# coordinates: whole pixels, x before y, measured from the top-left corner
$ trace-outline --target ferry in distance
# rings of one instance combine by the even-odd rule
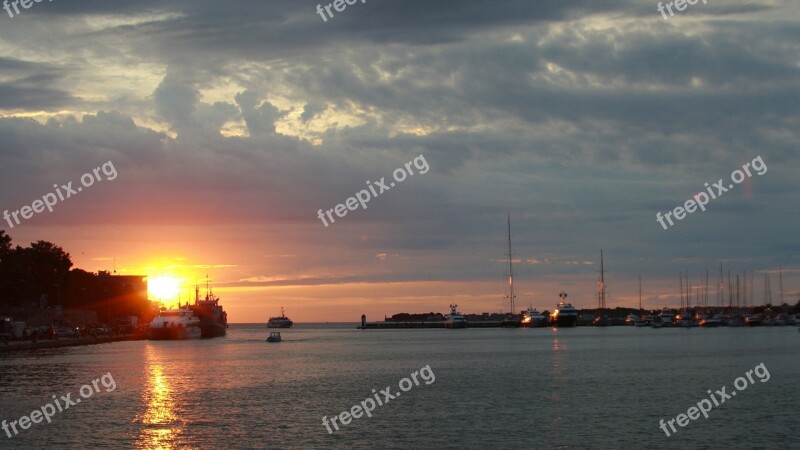
[[[191,309],[186,306],[173,310],[163,309],[151,322],[148,328],[148,339],[153,340],[176,340],[197,339],[201,338],[201,334],[200,318],[196,317]]]
[[[551,326],[562,327],[572,327],[576,326],[578,316],[577,311],[571,304],[566,302],[567,294],[562,291],[559,295],[560,301],[557,307],[551,314],[550,320]]]
[[[285,316],[284,310],[282,306],[281,311],[281,315],[276,317],[271,317],[268,322],[267,327],[270,328],[288,328],[292,327],[293,323],[289,318]]]

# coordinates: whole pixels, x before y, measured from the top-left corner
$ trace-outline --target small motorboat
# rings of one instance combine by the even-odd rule
[[[269,337],[265,340],[268,342],[281,342],[282,340],[280,332],[270,332],[270,333]]]

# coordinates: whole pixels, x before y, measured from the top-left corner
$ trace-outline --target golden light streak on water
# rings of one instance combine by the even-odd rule
[[[135,419],[142,425],[136,445],[137,448],[156,449],[167,449],[176,448],[180,441],[180,436],[186,426],[176,412],[176,403],[170,383],[170,378],[164,373],[164,369],[157,358],[150,358],[154,349],[148,349],[148,359],[146,387],[142,393],[142,403],[147,409]]]

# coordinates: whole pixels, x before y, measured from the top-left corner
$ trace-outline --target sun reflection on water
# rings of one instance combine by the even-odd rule
[[[176,412],[175,405],[176,400],[173,395],[169,377],[164,374],[164,369],[160,362],[151,360],[146,371],[148,378],[142,394],[142,402],[146,410],[135,419],[141,425],[136,447],[150,449],[167,449],[176,448],[180,445],[179,439],[185,425]]]
[[[548,387],[548,395],[551,407],[550,422],[550,428],[555,429],[564,426],[565,411],[563,410],[564,396],[569,384],[565,377],[565,370],[564,353],[569,349],[566,341],[560,342],[556,333],[553,338],[553,347],[551,373],[550,377],[551,381]]]

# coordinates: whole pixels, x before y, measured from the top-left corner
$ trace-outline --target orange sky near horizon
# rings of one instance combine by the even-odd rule
[[[485,260],[486,275],[483,279],[443,280],[436,279],[393,281],[348,280],[355,269],[369,273],[365,268],[330,268],[321,263],[314,265],[302,263],[313,260],[314,248],[285,241],[280,246],[265,246],[271,251],[263,252],[246,240],[207,238],[216,231],[207,227],[164,226],[148,228],[132,225],[115,227],[50,228],[31,226],[12,230],[13,244],[24,245],[38,239],[51,241],[70,253],[74,266],[88,271],[116,270],[118,275],[144,275],[150,278],[169,277],[178,279],[180,296],[161,300],[168,306],[194,299],[194,285],[200,285],[202,297],[205,293],[205,281],[208,274],[213,292],[219,296],[231,323],[261,323],[279,314],[282,306],[294,322],[358,322],[362,313],[370,320],[379,320],[397,313],[447,312],[449,303],[457,303],[462,313],[508,312],[506,262],[499,258]],[[558,293],[563,290],[569,294],[569,300],[578,308],[596,307],[596,273],[593,262],[574,266],[574,274],[546,275],[537,273],[538,267],[515,263],[516,279],[517,311],[532,305],[540,310],[552,310],[558,301]],[[608,307],[639,307],[637,275],[616,273],[606,258],[607,302]],[[649,277],[643,276],[643,308],[652,309],[679,305],[677,276]],[[372,273],[380,273],[385,257],[373,255]],[[791,270],[783,272],[787,292],[791,292]],[[431,263],[425,257],[418,263],[412,258],[411,264]]]

